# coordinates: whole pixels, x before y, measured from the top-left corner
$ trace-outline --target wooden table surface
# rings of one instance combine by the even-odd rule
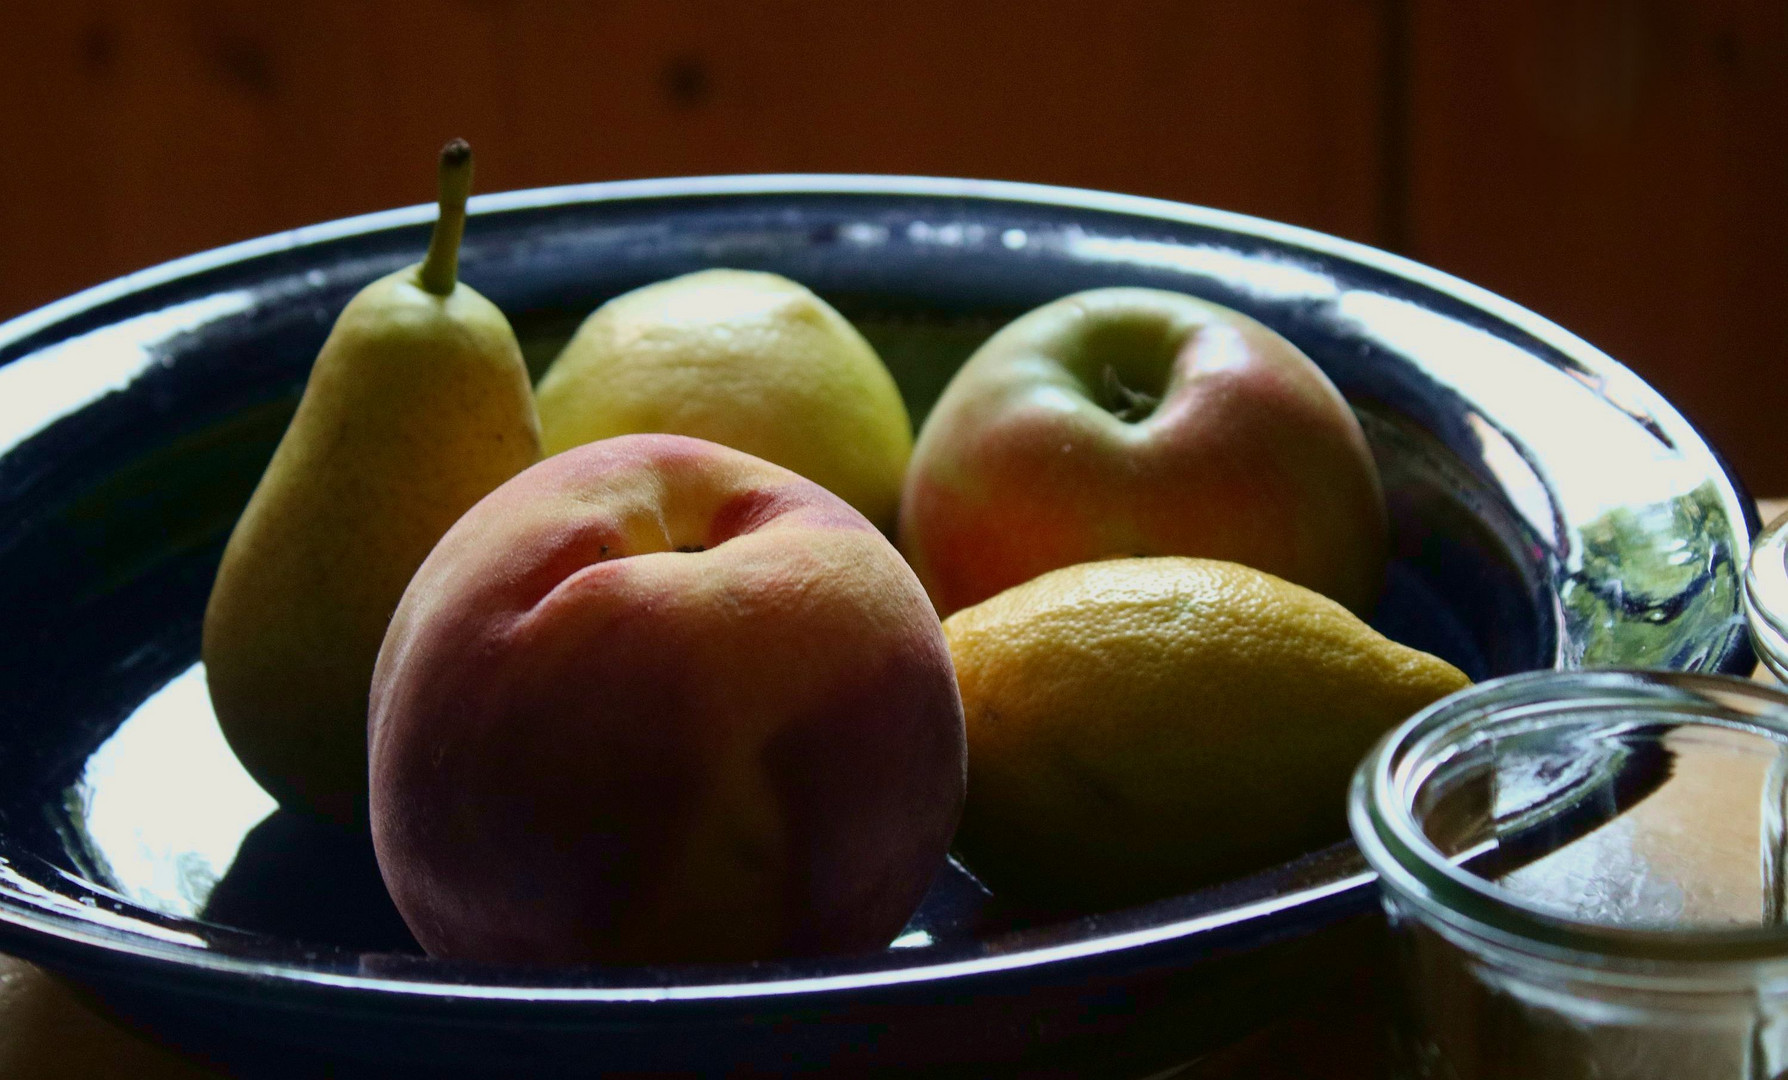
[[[0,955],[0,1080],[31,1080],[51,1076],[73,1080],[111,1080],[115,1078],[200,1078],[220,1075],[96,1014],[69,988],[34,966]],[[1385,1052],[1387,970],[1360,971],[1345,991],[1309,1003],[1222,1050],[1146,1080],[1307,1080],[1376,1080],[1386,1075]],[[1765,522],[1788,510],[1788,498],[1758,501]]]
[[[77,992],[33,965],[0,954],[0,1078],[6,1080],[212,1080],[223,1075],[155,1043],[152,1036],[129,1030],[92,1010]],[[1191,1063],[1153,1075],[1146,1080],[1377,1080],[1385,1075],[1385,971],[1361,971],[1346,990],[1292,1012],[1226,1048]]]

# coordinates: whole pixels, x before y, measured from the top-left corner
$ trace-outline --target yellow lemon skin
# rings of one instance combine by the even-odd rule
[[[549,455],[604,438],[635,433],[671,433],[707,439],[789,468],[841,497],[885,532],[892,529],[913,440],[910,419],[892,376],[864,337],[830,305],[797,282],[769,273],[716,268],[658,282],[615,298],[591,313],[536,387],[545,451]]]
[[[967,803],[956,843],[966,862],[1000,894],[1049,909],[1099,910],[1158,898],[1267,867],[1344,836],[1344,792],[1353,768],[1383,731],[1471,680],[1445,661],[1386,639],[1333,600],[1268,574],[1229,562],[1181,557],[1106,560],[1055,570],[950,616],[944,624],[964,703],[969,754]]]

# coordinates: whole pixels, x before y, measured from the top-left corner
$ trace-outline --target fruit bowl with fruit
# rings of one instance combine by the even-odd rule
[[[464,1073],[945,1068],[1151,1073],[1196,1056],[1296,998],[1337,986],[1372,943],[1373,883],[1344,837],[1340,785],[1373,729],[1471,678],[1590,664],[1748,671],[1739,577],[1756,523],[1744,491],[1690,424],[1642,381],[1576,336],[1509,302],[1408,260],[1296,228],[1205,209],[1100,193],[976,181],[806,176],[640,181],[474,198],[456,268],[425,262],[434,206],[320,225],[151,268],[0,325],[0,771],[0,945],[82,984],[123,1017],[214,1060],[252,1070]],[[477,328],[458,374],[404,372],[406,349],[459,309]],[[1136,734],[1164,716],[1186,720],[1213,780],[1182,791],[1183,747]],[[324,384],[349,349],[389,359],[383,385]],[[482,439],[512,455],[468,490],[453,453]],[[824,353],[824,378],[735,359],[756,340],[782,363]],[[373,727],[369,806],[358,724],[368,686]],[[417,500],[435,482],[459,503],[436,521]],[[1302,730],[1283,719],[1340,701],[1335,722]],[[1213,631],[1252,604],[1271,632]],[[344,738],[292,727],[335,710]],[[400,429],[399,450],[340,449]],[[1038,712],[1038,686],[1068,688]]]

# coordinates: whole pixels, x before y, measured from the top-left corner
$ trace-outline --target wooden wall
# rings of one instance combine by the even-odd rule
[[[1409,150],[1403,248],[1407,253],[1496,290],[1552,318],[1633,367],[1687,412],[1728,456],[1757,495],[1788,493],[1788,127],[1788,6],[1777,0],[1570,0],[1437,0],[1414,3],[1410,29]]]
[[[0,319],[135,267],[302,223],[428,199],[434,150],[458,133],[478,148],[481,191],[633,176],[752,171],[872,171],[984,176],[1096,187],[1203,203],[1296,222],[1401,251],[1486,285],[1553,317],[1638,369],[1700,421],[1759,491],[1788,491],[1788,459],[1773,434],[1788,393],[1775,373],[1788,338],[1787,289],[1788,16],[1776,0],[455,0],[0,0]]]

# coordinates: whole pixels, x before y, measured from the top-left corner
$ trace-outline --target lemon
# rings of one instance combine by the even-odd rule
[[[956,844],[969,866],[1000,892],[1031,903],[1084,910],[1145,901],[1266,867],[1345,836],[1343,796],[1353,768],[1380,734],[1470,680],[1443,660],[1386,639],[1333,600],[1271,575],[1233,563],[1181,557],[1104,560],[1053,571],[952,615],[944,622],[965,709],[969,755],[967,803]]]
[[[549,455],[609,436],[655,432],[682,434],[724,444],[790,469],[834,492],[885,531],[892,528],[913,439],[910,419],[893,378],[868,342],[840,313],[802,285],[772,273],[719,269],[692,273],[640,288],[611,300],[591,314],[543,376],[536,390],[545,452]]]

